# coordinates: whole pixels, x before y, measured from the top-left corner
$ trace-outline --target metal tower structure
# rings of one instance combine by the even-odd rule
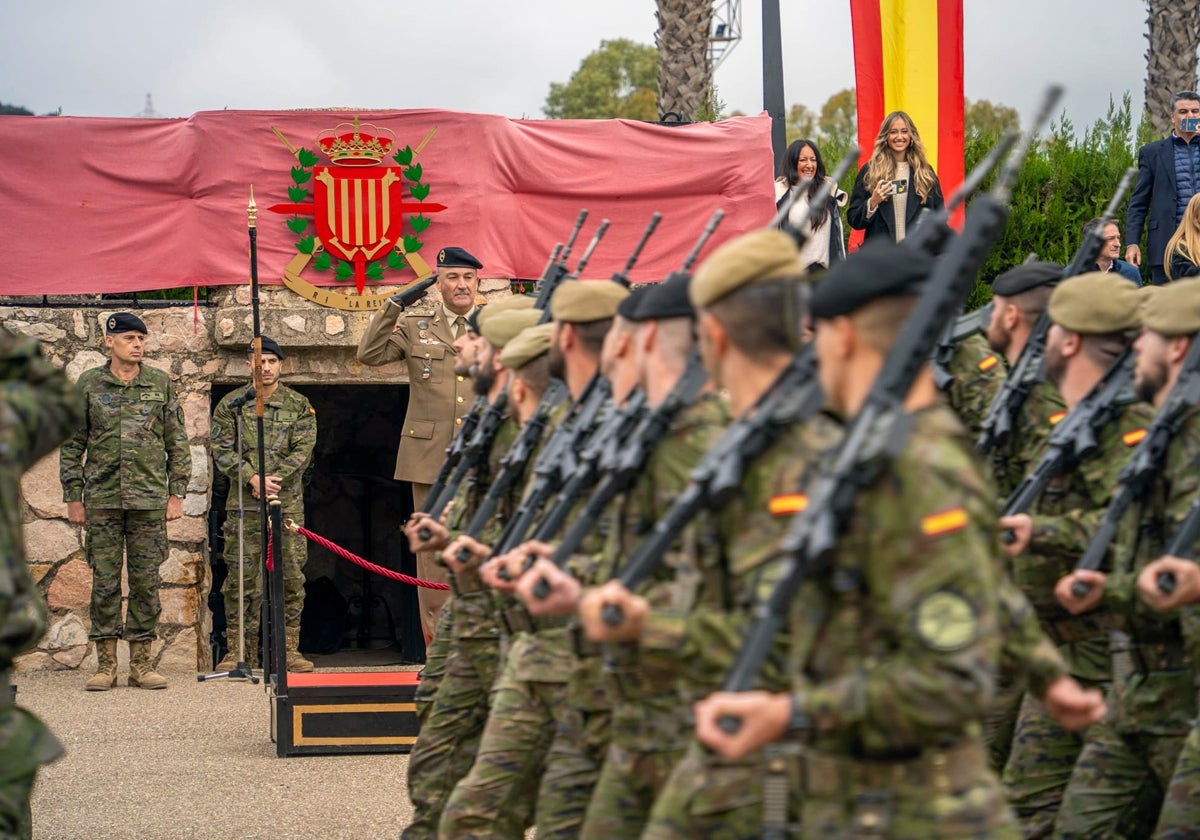
[[[741,20],[741,0],[716,0],[713,5],[713,29],[709,36],[708,55],[710,70],[715,72],[725,58],[741,39],[742,35]]]

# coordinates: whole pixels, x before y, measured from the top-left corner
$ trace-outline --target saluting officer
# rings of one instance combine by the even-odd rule
[[[404,359],[409,375],[409,399],[397,455],[395,479],[412,483],[414,510],[420,510],[445,458],[445,452],[473,401],[469,374],[454,373],[455,340],[467,331],[467,321],[476,307],[480,261],[461,247],[447,247],[438,252],[436,284],[442,303],[431,313],[405,311],[426,294],[422,288],[416,297],[400,293],[388,300],[373,318],[357,348],[357,360],[372,367]],[[449,595],[445,592],[421,587],[418,591],[422,627],[427,645],[434,635],[440,609]],[[446,582],[446,570],[437,563],[437,552],[422,551],[417,554],[417,573],[421,579]]]

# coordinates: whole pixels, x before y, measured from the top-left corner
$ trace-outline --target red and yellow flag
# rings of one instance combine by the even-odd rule
[[[885,116],[893,110],[904,110],[911,116],[919,132],[929,160],[938,175],[944,197],[948,197],[964,178],[963,0],[850,0],[853,32],[860,166],[871,157],[876,135]],[[856,247],[863,233],[855,230],[850,243]],[[961,221],[961,212],[952,220],[957,227]]]

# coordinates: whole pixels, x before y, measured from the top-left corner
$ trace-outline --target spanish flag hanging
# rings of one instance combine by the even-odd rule
[[[853,32],[860,166],[870,158],[878,131],[885,116],[893,110],[904,110],[911,116],[927,152],[928,159],[938,175],[943,194],[947,198],[962,182],[964,173],[963,0],[850,0]],[[855,248],[863,234],[855,230],[850,243]],[[952,223],[961,225],[961,210]]]

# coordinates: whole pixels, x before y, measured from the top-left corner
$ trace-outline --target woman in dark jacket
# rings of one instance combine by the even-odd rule
[[[864,230],[866,240],[876,236],[886,236],[898,242],[902,240],[923,208],[938,210],[945,204],[936,174],[928,162],[920,137],[909,115],[902,111],[894,111],[885,118],[876,139],[872,157],[859,171],[847,208],[847,221],[852,228]]]
[[[1200,274],[1200,192],[1189,200],[1180,223],[1167,245],[1164,256],[1164,265],[1168,282]]]

